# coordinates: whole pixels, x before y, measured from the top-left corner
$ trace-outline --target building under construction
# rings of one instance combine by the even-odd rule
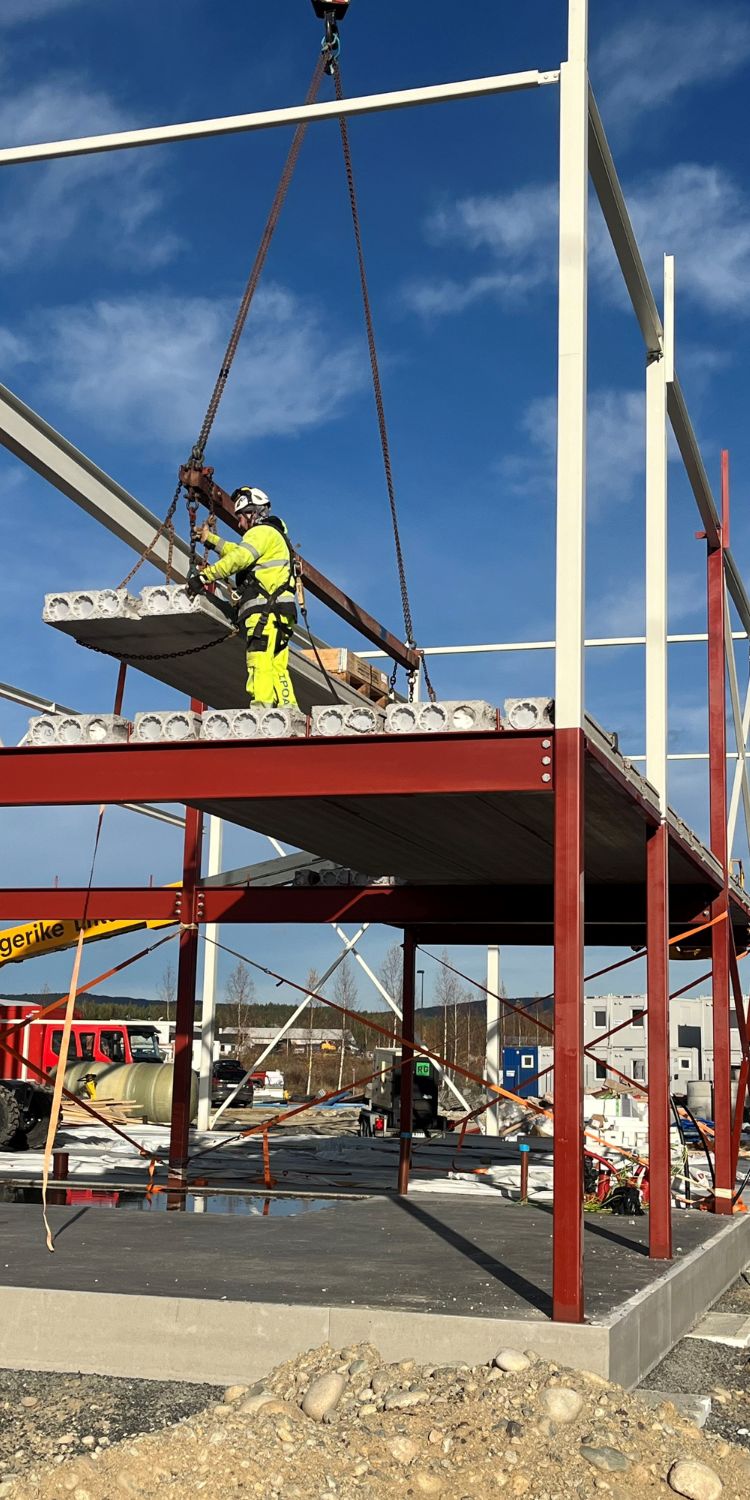
[[[14,1316],[26,1328],[18,1356],[55,1362],[33,1306],[40,1287],[97,1298],[97,1327],[111,1330],[110,1293],[142,1295],[142,1256],[169,1266],[170,1292],[159,1284],[147,1316],[157,1332],[171,1319],[169,1371],[185,1369],[194,1327],[181,1329],[175,1299],[198,1299],[220,1344],[221,1297],[231,1301],[235,1343],[251,1330],[259,1361],[327,1336],[333,1343],[366,1336],[395,1358],[421,1328],[435,1359],[485,1353],[503,1335],[633,1384],[724,1288],[750,1256],[748,1224],[742,1217],[742,1133],[750,1051],[739,961],[750,944],[750,898],[731,868],[738,811],[750,816],[745,740],[750,699],[741,703],[733,636],[750,632],[750,597],[729,544],[729,465],[725,454],[715,487],[703,462],[675,361],[674,268],[665,244],[663,286],[651,288],[588,73],[588,0],[569,0],[568,52],[558,67],[345,98],[337,42],[347,5],[315,4],[327,27],[306,103],[257,113],[0,150],[0,165],[34,174],[35,163],[212,136],[284,128],[293,132],[284,172],[200,434],[180,469],[174,501],[162,521],[6,389],[0,390],[0,442],[132,549],[152,572],[118,587],[47,593],[43,615],[50,628],[114,661],[115,699],[88,716],[25,695],[35,714],[23,744],[0,748],[0,802],[7,807],[183,804],[184,864],[177,887],[100,888],[40,888],[0,890],[1,921],[113,922],[178,928],[179,957],[173,1099],[168,1147],[143,1149],[129,1179],[160,1184],[175,1211],[223,1171],[220,1136],[209,1159],[191,1136],[190,1086],[199,956],[205,938],[235,953],[231,925],[381,923],[403,937],[403,982],[398,1014],[401,1113],[398,1143],[375,1143],[378,1179],[347,1166],[349,1199],[294,1225],[271,1221],[248,1249],[237,1221],[217,1226],[183,1213],[128,1223],[126,1251],[114,1249],[123,1224],[87,1226],[87,1275],[94,1265],[101,1289],[94,1295],[67,1254],[48,1258],[29,1217],[7,1210]],[[437,700],[431,685],[429,650],[413,639],[348,128],[356,117],[490,97],[499,114],[515,109],[515,93],[553,90],[559,101],[559,220],[555,688],[553,698]],[[192,522],[208,513],[236,531],[234,508],[205,456],[214,419],[305,134],[331,118],[340,122],[405,620],[401,637],[304,558],[297,558],[298,599],[321,603],[360,634],[363,655],[351,659],[304,632],[304,609],[292,642],[292,673],[299,709],[244,703],[244,645],[221,599],[187,592],[197,553],[178,533],[183,498]],[[491,950],[518,943],[554,947],[554,995],[538,1040],[553,1047],[554,1101],[537,1107],[551,1129],[552,1203],[520,1214],[498,1199],[412,1194],[427,1148],[412,1141],[412,1072],[423,1055],[441,1069],[446,1060],[415,1040],[415,994],[419,947],[474,944]],[[588,192],[592,181],[643,340],[646,482],[645,768],[639,769],[588,712],[584,691],[587,383]],[[632,1171],[646,1191],[648,1214],[612,1229],[585,1218],[589,1162],[607,1155],[606,1131],[584,1123],[584,1057],[605,1055],[584,1037],[584,949],[593,944],[647,955],[647,1157],[631,1152]],[[668,803],[667,442],[673,433],[705,537],[711,841],[705,844]],[[713,1117],[704,1131],[711,1173],[697,1213],[674,1180],[670,1063],[669,956],[704,957],[711,973]],[[451,1140],[429,1143],[446,1177],[491,1150],[503,1088],[497,1041],[500,998],[491,958],[486,992],[490,1040],[484,1079],[485,1103]],[[221,871],[221,822],[252,830],[305,853],[238,871]],[[184,708],[121,714],[126,672],[135,698],[142,674],[184,694]],[[302,1179],[299,1155],[265,1161],[265,1188]],[[201,1024],[213,1057],[210,983]],[[727,783],[727,714],[738,737]],[[323,1291],[310,1287],[309,1265],[327,1265]],[[7,1042],[23,1055],[23,1024]],[[404,693],[394,692],[396,669],[406,673]],[[336,97],[320,99],[328,74]],[[132,1351],[117,1369],[134,1372]],[[310,995],[297,984],[301,1014]]]

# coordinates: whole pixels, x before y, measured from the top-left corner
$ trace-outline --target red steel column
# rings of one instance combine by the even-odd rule
[[[582,730],[570,728],[555,730],[554,963],[554,1128],[553,1289],[553,1320],[582,1323],[584,1316],[583,1275],[583,1041],[584,859],[584,736]]]
[[[665,822],[647,832],[646,862],[647,867],[647,983],[648,1033],[648,1124],[649,1146],[649,1255],[655,1259],[672,1259],[670,1133],[670,1067],[668,937],[668,831]]]
[[[734,1183],[731,1160],[732,1121],[731,1116],[730,989],[729,956],[726,735],[726,670],[724,541],[717,547],[708,546],[707,568],[708,618],[708,686],[710,797],[710,846],[724,873],[724,889],[712,904],[711,917],[725,917],[711,929],[712,964],[715,1173],[716,1177],[714,1212],[731,1215]],[[722,466],[723,514],[727,518],[726,469]]]
[[[400,1108],[399,1112],[400,1146],[398,1176],[398,1193],[405,1196],[408,1192],[412,1145],[414,1052],[411,1044],[414,1039],[415,993],[416,983],[416,943],[411,929],[406,929],[404,933],[403,954],[402,1018],[402,1040],[400,1082]]]
[[[197,925],[198,897],[197,885],[200,878],[203,816],[199,810],[186,808],[182,889],[180,911],[181,925],[179,947],[172,1111],[169,1153],[169,1182],[171,1186],[185,1185],[189,1153],[190,1103],[196,987],[199,934]]]

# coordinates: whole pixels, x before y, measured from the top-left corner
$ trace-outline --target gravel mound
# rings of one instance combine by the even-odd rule
[[[158,1500],[224,1500],[233,1495],[282,1500],[389,1500],[393,1497],[437,1496],[445,1500],[467,1500],[500,1494],[546,1500],[604,1495],[618,1500],[680,1493],[692,1500],[745,1500],[750,1492],[750,1457],[741,1449],[685,1423],[671,1405],[654,1410],[600,1378],[566,1370],[527,1353],[528,1366],[503,1349],[489,1366],[384,1364],[374,1347],[356,1346],[338,1352],[325,1345],[283,1365],[253,1387],[235,1386],[223,1393],[223,1399],[165,1429],[72,1455],[66,1443],[52,1463],[40,1462],[0,1487],[0,1496],[14,1500],[121,1500],[122,1495]],[[159,1410],[160,1387],[150,1387]]]

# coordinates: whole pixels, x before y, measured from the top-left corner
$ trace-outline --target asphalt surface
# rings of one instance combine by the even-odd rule
[[[106,1377],[0,1370],[0,1488],[10,1476],[20,1475],[43,1462],[56,1461],[60,1455],[90,1454],[135,1434],[157,1431],[192,1415],[220,1399],[224,1389],[206,1385],[115,1379]],[[96,1337],[93,1327],[81,1327],[81,1343]]]
[[[650,1374],[643,1383],[644,1388],[712,1396],[712,1409],[705,1429],[750,1449],[750,1349],[738,1349],[698,1339],[688,1338],[680,1341],[670,1353]],[[713,1311],[734,1312],[750,1317],[750,1284],[741,1277],[714,1306]]]

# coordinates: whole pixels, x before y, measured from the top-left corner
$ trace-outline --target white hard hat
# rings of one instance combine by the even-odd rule
[[[270,508],[270,499],[264,491],[256,487],[242,486],[234,491],[232,497],[234,504],[234,515],[249,511],[256,513]]]

